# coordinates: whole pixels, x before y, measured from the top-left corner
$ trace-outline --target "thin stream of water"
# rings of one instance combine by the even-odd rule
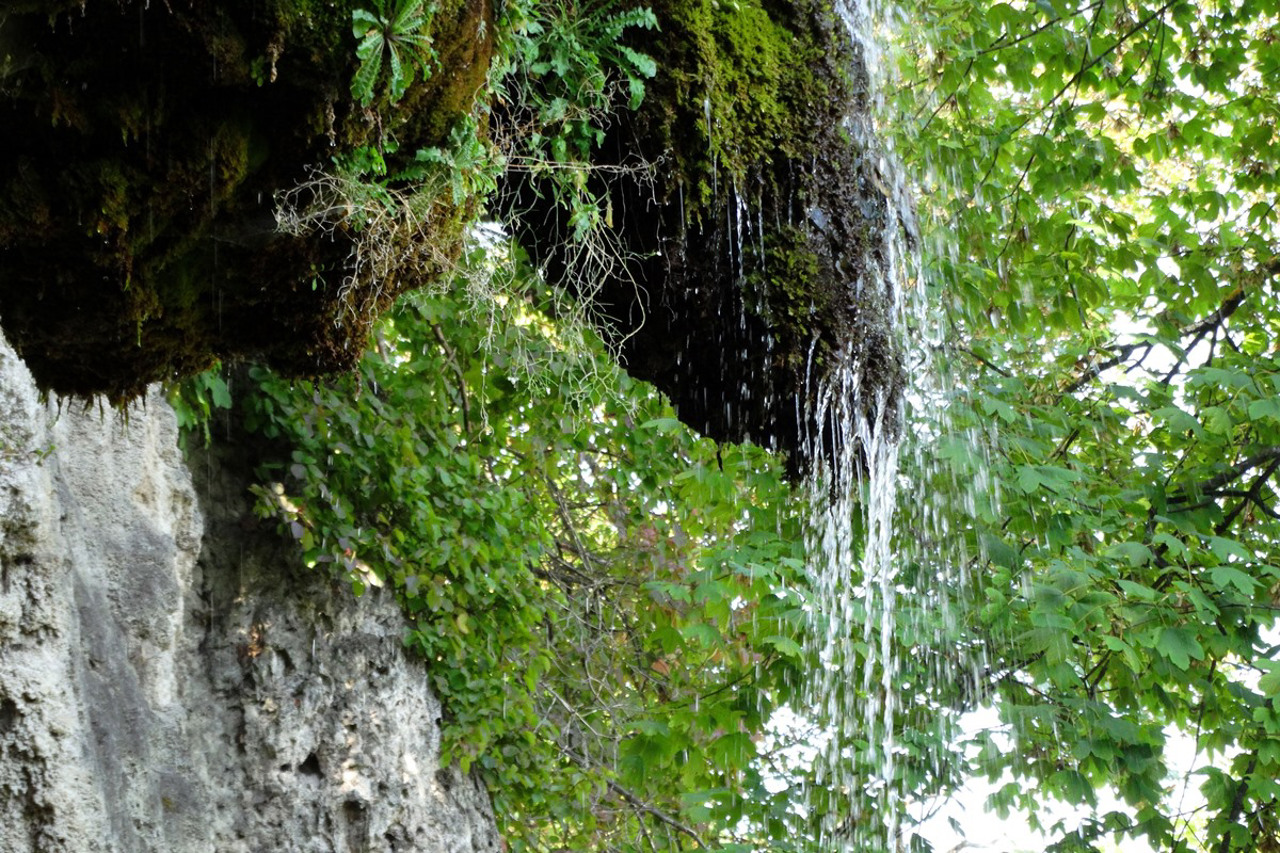
[[[896,588],[892,545],[899,447],[896,439],[884,427],[887,403],[877,399],[869,417],[861,402],[858,366],[847,363],[818,394],[819,415],[831,418],[845,441],[861,450],[821,464],[811,479],[807,550],[813,593],[812,615],[820,665],[808,686],[807,704],[830,734],[815,780],[835,802],[828,802],[828,812],[849,815],[855,824],[827,821],[818,840],[822,850],[853,849],[867,836],[882,837],[893,850],[901,800],[894,785],[896,692],[894,649]],[[859,815],[858,786],[874,792],[876,815]],[[858,767],[874,768],[876,778],[862,778]],[[849,744],[862,744],[862,756],[848,755]]]

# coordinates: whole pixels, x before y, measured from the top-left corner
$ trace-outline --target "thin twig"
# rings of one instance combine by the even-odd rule
[[[695,830],[667,814],[661,810],[647,803],[615,781],[608,779],[607,784],[609,789],[626,801],[632,808],[651,816],[675,830],[691,838],[702,849],[709,849],[709,846]]]
[[[1230,467],[1225,471],[1199,484],[1191,493],[1211,493],[1236,480],[1252,469],[1269,462],[1280,459],[1280,446],[1273,445],[1265,448]],[[1184,502],[1191,499],[1189,495],[1171,498],[1170,502]]]
[[[436,323],[431,326],[437,340],[442,348],[447,360],[453,369],[458,382],[458,392],[461,403],[464,435],[470,435],[468,398],[466,392],[465,375],[440,325]]]

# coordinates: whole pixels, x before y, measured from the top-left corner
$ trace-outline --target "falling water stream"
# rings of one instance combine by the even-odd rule
[[[807,389],[811,424],[825,425],[834,435],[808,435],[810,456],[818,460],[809,478],[806,547],[811,588],[810,633],[819,664],[802,693],[810,722],[822,733],[806,812],[824,816],[815,838],[820,851],[895,851],[908,848],[903,828],[910,796],[900,762],[909,752],[898,733],[932,715],[915,714],[908,724],[903,703],[935,690],[916,683],[906,693],[902,655],[910,655],[914,678],[927,659],[934,684],[961,684],[978,664],[959,651],[958,624],[946,591],[961,586],[967,560],[963,545],[947,532],[957,505],[963,513],[964,493],[987,487],[983,478],[949,487],[947,496],[930,494],[927,484],[939,479],[931,445],[947,430],[932,353],[938,343],[922,287],[912,286],[921,278],[911,194],[887,139],[876,131],[876,116],[884,114],[882,52],[874,34],[875,0],[843,0],[838,6],[866,65],[872,115],[852,119],[848,129],[855,144],[878,161],[874,164],[889,211],[858,268],[864,280],[849,283],[851,293],[882,293],[888,298],[890,326],[906,362],[910,386],[903,397],[888,398],[882,388],[862,385],[866,368],[854,354],[842,354],[836,367]],[[946,744],[947,710],[938,707],[935,730],[917,742]],[[926,565],[926,589],[902,578],[904,567]],[[945,756],[920,756],[918,748],[910,757],[940,775]],[[835,454],[821,452],[823,445],[843,449]],[[910,595],[910,616],[902,612]]]
[[[827,802],[830,813],[851,816],[853,823],[824,825],[819,840],[822,850],[846,849],[871,839],[854,836],[884,837],[889,851],[894,847],[900,799],[893,785],[896,699],[894,640],[896,591],[893,552],[893,524],[897,496],[898,440],[883,428],[888,405],[884,399],[875,400],[869,412],[862,405],[857,364],[845,364],[817,391],[818,414],[829,417],[848,447],[861,447],[860,460],[852,453],[820,465],[811,477],[806,549],[813,592],[811,611],[820,665],[808,686],[807,704],[830,735],[815,781],[836,802]],[[851,792],[859,785],[872,792],[878,815],[860,816]],[[846,745],[859,742],[867,744],[855,767],[849,767]],[[872,768],[876,778],[864,779],[860,768]]]

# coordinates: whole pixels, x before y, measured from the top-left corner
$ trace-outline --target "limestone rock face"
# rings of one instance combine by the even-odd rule
[[[9,348],[0,341],[0,853],[343,851],[425,851],[455,853],[499,850],[488,796],[476,780],[439,764],[439,703],[428,689],[421,663],[406,656],[400,641],[401,615],[394,601],[371,593],[360,600],[318,575],[298,575],[274,538],[252,528],[242,482],[217,460],[204,460],[195,480],[177,448],[174,414],[155,392],[123,422],[114,414],[41,404],[29,373]]]

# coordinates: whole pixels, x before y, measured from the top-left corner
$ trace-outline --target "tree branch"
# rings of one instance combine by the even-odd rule
[[[1079,390],[1095,379],[1103,372],[1121,364],[1129,358],[1135,352],[1141,349],[1150,350],[1154,344],[1145,342],[1121,345],[1115,348],[1115,355],[1092,365],[1062,389],[1059,396],[1065,396]]]
[[[1239,820],[1243,807],[1244,799],[1248,789],[1248,784],[1251,776],[1255,770],[1258,760],[1258,755],[1256,751],[1250,757],[1249,763],[1244,773],[1238,782],[1236,790],[1227,818],[1227,823],[1235,823]],[[1231,832],[1224,832],[1216,853],[1231,853]]]
[[[1227,297],[1217,309],[1200,321],[1182,330],[1181,336],[1184,337],[1190,334],[1201,336],[1206,332],[1218,327],[1238,310],[1244,300],[1245,292],[1243,285],[1238,285]]]
[[[709,850],[710,847],[697,831],[658,808],[648,803],[615,780],[609,779],[606,782],[608,789],[637,811],[648,815],[674,830],[692,839],[700,849]],[[568,750],[566,754],[582,767],[589,767],[593,764],[586,755]]]
[[[1222,535],[1227,531],[1247,505],[1252,503],[1264,509],[1268,509],[1262,501],[1260,492],[1262,487],[1270,478],[1280,466],[1280,457],[1269,462],[1266,468],[1254,481],[1239,503],[1233,508],[1215,528],[1216,535]]]
[[[633,809],[649,815],[664,824],[692,839],[702,849],[710,849],[709,846],[695,830],[653,806],[645,802],[614,780],[607,780],[607,787],[630,805]]]
[[[1093,2],[1068,14],[1050,18],[1030,30],[1025,32],[1010,40],[1006,40],[1006,35],[1003,35],[987,47],[977,51],[977,55],[983,55],[1014,46],[1022,42],[1035,37],[1054,25],[1068,18],[1078,17],[1090,11],[1094,11],[1102,6],[1102,2]]]
[[[1191,343],[1182,348],[1183,354],[1161,381],[1167,385],[1186,360],[1185,353],[1201,341],[1206,334],[1217,329],[1241,307],[1246,295],[1243,285],[1235,288],[1213,312],[1198,321],[1179,330],[1178,341],[1191,336]],[[1114,355],[1090,366],[1063,388],[1060,395],[1074,393],[1095,379],[1103,372],[1127,361],[1137,352],[1143,351],[1142,359],[1146,358],[1155,345],[1149,341],[1142,341],[1113,347]]]
[[[461,404],[464,435],[469,435],[470,431],[469,422],[469,406],[466,391],[465,375],[457,359],[453,350],[450,346],[440,324],[434,323],[431,327],[435,336],[455,374],[458,385],[458,392]]]
[[[1180,0],[1169,0],[1133,26],[1106,49],[1081,65],[1080,69],[1045,103],[1023,121],[1015,130],[1015,134],[1024,129],[1036,115],[1043,112],[1054,105],[1065,94],[1080,83],[1085,73],[1101,62],[1139,32],[1174,6]]]
[[[1193,493],[1172,498],[1169,502],[1185,502],[1192,499],[1191,494],[1199,493],[1212,493],[1243,476],[1247,472],[1264,464],[1280,459],[1280,446],[1269,446],[1239,462],[1217,475],[1199,484],[1195,489]]]

